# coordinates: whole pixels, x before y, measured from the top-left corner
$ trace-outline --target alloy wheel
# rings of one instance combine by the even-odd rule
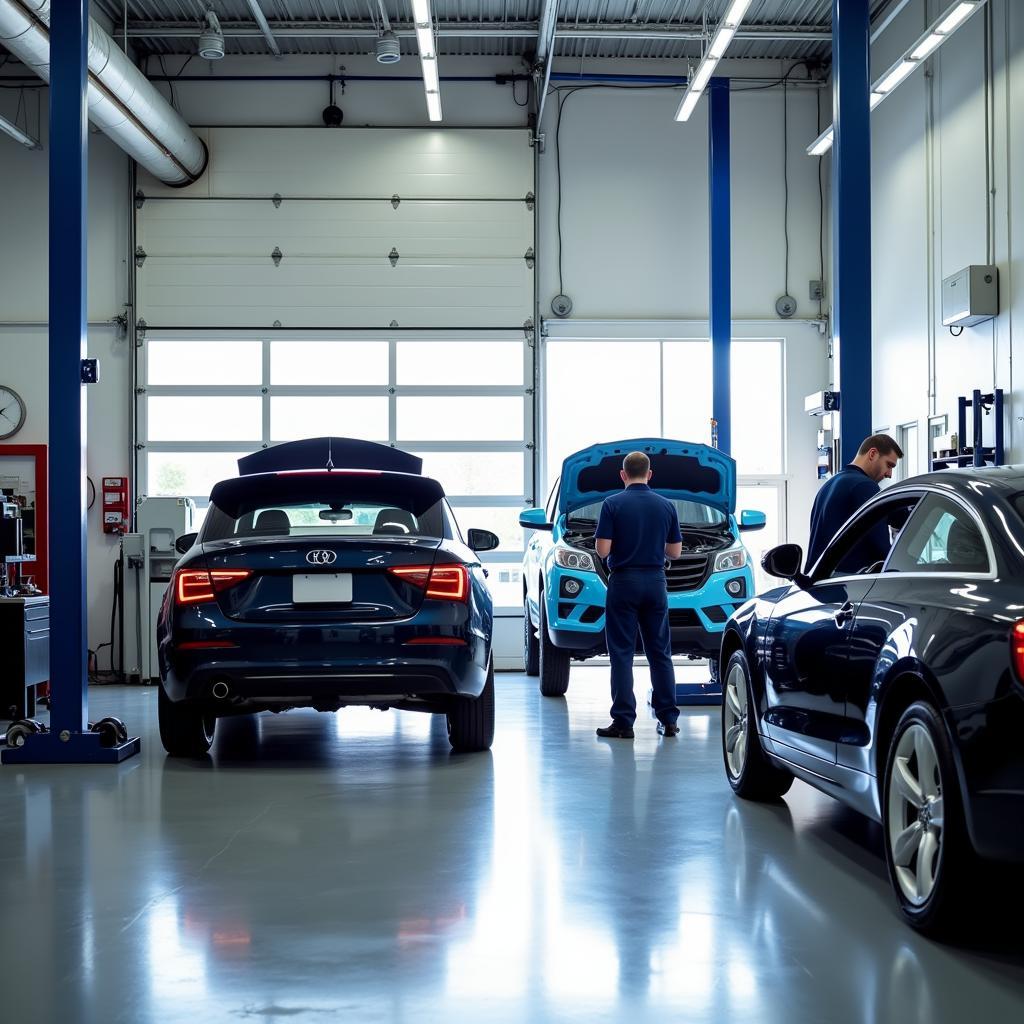
[[[935,888],[942,852],[944,817],[941,770],[934,742],[927,728],[915,722],[901,735],[890,769],[888,807],[888,839],[897,881],[904,896],[912,905],[919,906],[928,900]]]
[[[725,752],[728,769],[732,778],[737,779],[742,773],[745,765],[747,752],[747,721],[748,705],[746,677],[741,665],[735,664],[727,676],[723,706]]]

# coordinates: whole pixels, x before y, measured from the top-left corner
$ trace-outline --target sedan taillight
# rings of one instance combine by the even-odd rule
[[[468,602],[469,590],[468,571],[464,565],[454,565],[416,566],[405,566],[389,567],[388,571],[408,583],[424,590],[424,596],[432,599]]]
[[[1018,681],[1024,684],[1024,619],[1017,621],[1012,628],[1010,638],[1012,663],[1017,675]]]
[[[248,578],[252,575],[252,570],[178,570],[174,586],[174,591],[178,605],[185,605],[211,601],[215,599],[215,594],[224,591]]]

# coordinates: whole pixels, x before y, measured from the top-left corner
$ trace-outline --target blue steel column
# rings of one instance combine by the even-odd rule
[[[712,78],[708,92],[709,116],[710,328],[712,348],[712,414],[717,422],[719,448],[728,455],[731,451],[731,225],[729,80],[725,78]]]
[[[49,157],[49,450],[50,482],[50,664],[52,695],[51,732],[82,732],[87,721],[87,665],[85,473],[86,403],[81,378],[81,361],[87,353],[86,272],[87,250],[87,76],[88,0],[63,0],[50,6],[51,66]]]
[[[833,297],[833,335],[839,362],[841,448],[844,465],[853,459],[862,440],[872,433],[872,359],[870,193],[869,56],[870,0],[833,0],[833,115],[834,137],[832,152]]]
[[[50,6],[51,56],[49,158],[49,363],[50,657],[51,707],[49,731],[26,736],[23,746],[8,747],[0,753],[2,763],[117,763],[140,751],[139,737],[107,742],[97,733],[87,731],[87,660],[85,471],[86,405],[80,364],[87,351],[86,304],[87,226],[87,82],[88,0],[62,0]]]

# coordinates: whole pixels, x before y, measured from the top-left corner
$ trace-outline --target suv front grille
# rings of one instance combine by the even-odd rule
[[[704,554],[694,555],[683,554],[680,558],[671,561],[666,570],[667,588],[668,592],[672,593],[695,590],[701,587],[708,575],[710,563],[710,557]]]

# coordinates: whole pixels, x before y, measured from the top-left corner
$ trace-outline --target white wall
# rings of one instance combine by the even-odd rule
[[[948,414],[950,430],[956,429],[956,397],[975,389],[1005,388],[1007,401],[1006,434],[1009,462],[1024,458],[1019,391],[1012,378],[1013,355],[1021,355],[1013,327],[1024,306],[1021,232],[1012,233],[1024,213],[1024,192],[1018,182],[1024,166],[1024,6],[1015,0],[990,0],[992,59],[985,67],[986,13],[978,13],[939,50],[926,69],[918,70],[872,114],[873,348],[875,424],[893,426],[919,419],[922,460],[926,457],[928,415]],[[994,262],[1000,271],[1000,317],[952,337],[941,325],[941,280],[969,264]],[[874,75],[884,71],[945,7],[934,0],[913,0],[877,43],[872,58]]]
[[[562,141],[564,280],[578,317],[704,319],[707,315],[707,148],[704,104],[687,126],[672,121],[679,94],[661,90],[636,93],[602,90],[576,95],[565,108]],[[782,94],[770,89],[732,94],[734,314],[738,319],[774,322],[774,300],[783,292]],[[5,199],[5,229],[0,238],[0,321],[46,321],[46,236],[47,152],[31,153],[0,136],[0,193]],[[101,322],[121,312],[128,292],[124,264],[130,203],[127,160],[104,136],[90,135],[89,318]],[[174,92],[184,115],[192,124],[317,125],[328,98],[325,83],[177,83]],[[799,300],[798,318],[818,315],[807,297],[807,281],[819,277],[817,163],[803,156],[804,145],[817,134],[814,93],[795,89],[790,91],[790,291]],[[94,478],[127,470],[130,386],[126,345],[110,328],[90,330],[90,352],[103,360],[102,383],[89,391],[89,473]],[[30,419],[17,441],[46,441],[46,336],[41,328],[0,328],[0,377],[27,397]],[[422,88],[418,82],[352,82],[336,95],[347,125],[397,126],[425,124]],[[510,89],[489,83],[449,83],[442,87],[447,126],[525,125],[526,111],[513,103]],[[557,288],[554,210],[554,118],[557,104],[551,102],[545,117],[548,147],[539,160],[539,288],[542,316]],[[117,546],[90,520],[90,642],[93,647],[107,638],[111,592],[109,580]],[[763,335],[800,337],[788,360],[801,374],[789,380],[791,414],[796,418],[803,393],[825,385],[823,345],[813,329],[794,323]],[[186,73],[325,74],[339,69],[338,59],[289,57],[281,61],[259,58],[225,59],[216,68],[194,59]],[[813,422],[800,420],[790,473],[804,457],[807,468],[790,497],[790,530],[797,533],[813,493]],[[486,75],[523,71],[518,59],[445,59],[443,75]],[[588,62],[585,71],[679,74],[684,69],[672,62]],[[381,74],[381,67],[370,59],[341,58],[349,74]],[[770,78],[783,70],[779,63],[757,62],[756,74]],[[403,60],[393,74],[416,74],[415,62]],[[180,58],[169,58],[168,71],[178,70]],[[564,70],[581,71],[578,60]]]

